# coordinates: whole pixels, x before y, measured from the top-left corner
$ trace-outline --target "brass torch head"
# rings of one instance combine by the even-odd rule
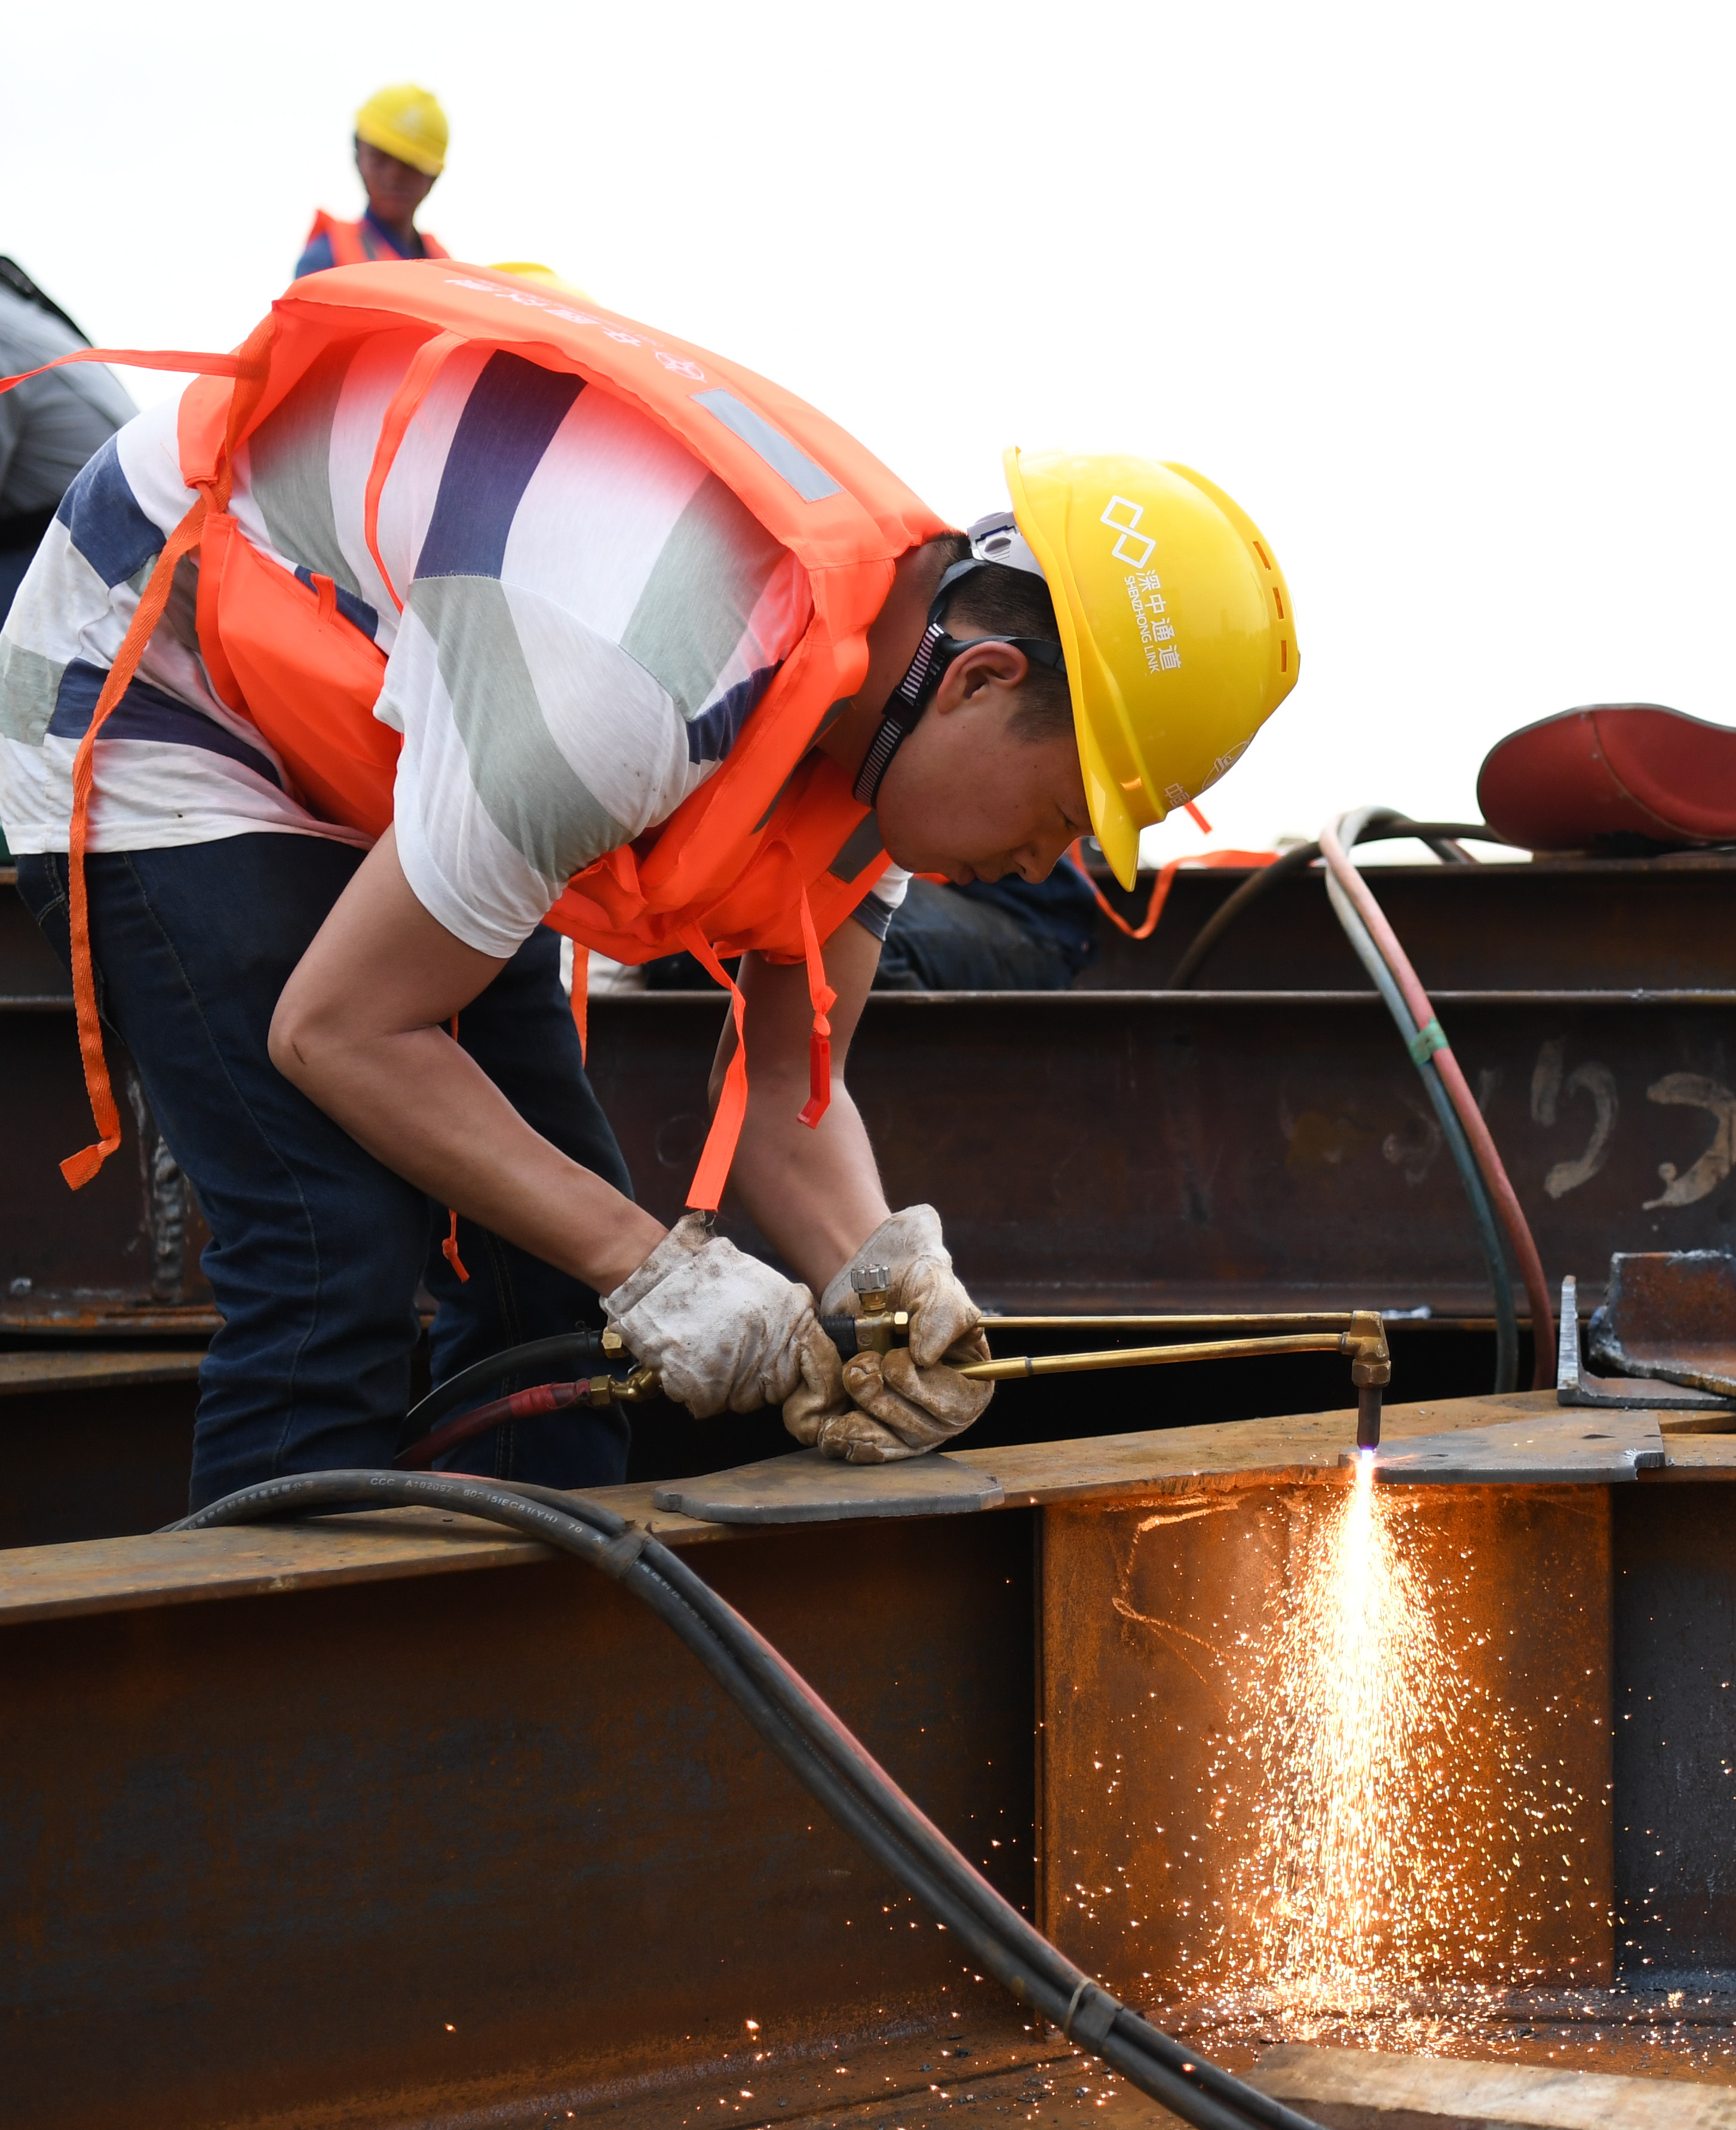
[[[859,1302],[856,1326],[857,1350],[887,1353],[897,1344],[907,1343],[908,1312],[892,1309],[892,1274],[888,1266],[865,1263],[852,1269],[851,1284]]]

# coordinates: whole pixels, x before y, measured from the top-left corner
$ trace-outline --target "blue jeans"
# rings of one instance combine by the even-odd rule
[[[163,1137],[191,1183],[213,1238],[202,1260],[223,1321],[202,1368],[190,1496],[195,1509],[238,1488],[289,1473],[390,1465],[399,1444],[420,1325],[414,1299],[420,1280],[437,1300],[430,1354],[435,1383],[507,1346],[600,1321],[591,1289],[471,1222],[459,1221],[459,1253],[471,1278],[461,1285],[441,1254],[448,1213],[374,1158],[277,1072],[267,1054],[268,1027],[285,983],[361,860],[355,848],[309,836],[262,833],[179,848],[98,855],[87,861],[93,943],[103,1016],[128,1045]],[[540,929],[460,1019],[460,1043],[530,1125],[575,1160],[627,1192],[626,1166],[586,1077],[558,970],[558,938]],[[448,1466],[570,1488],[622,1480],[630,1432],[624,1416],[611,1408],[512,1423],[460,1448]],[[69,956],[65,855],[21,858],[20,892],[63,961]]]
[[[904,903],[893,915],[874,981],[876,988],[917,990],[1059,990],[1069,987],[1087,957],[1027,916],[1022,919],[994,900],[917,878],[911,880]],[[1033,902],[1043,889],[1027,890]]]

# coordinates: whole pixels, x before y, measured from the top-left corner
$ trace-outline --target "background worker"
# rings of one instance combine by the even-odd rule
[[[1058,990],[1068,988],[1098,953],[1098,909],[1090,884],[1067,856],[1045,880],[1032,882],[1014,874],[996,881],[960,885],[912,878],[888,924],[873,981],[876,990]],[[645,969],[644,988],[662,991],[703,987],[710,981],[694,955],[685,953],[658,959]],[[634,988],[615,979],[610,988]]]
[[[0,624],[72,478],[103,442],[136,411],[129,396],[106,366],[87,363],[36,378],[0,397]],[[34,370],[88,342],[74,322],[10,257],[0,256],[0,376]],[[0,828],[0,861],[10,857],[3,829]]]
[[[888,930],[873,984],[880,990],[1059,990],[1068,988],[1097,956],[1098,912],[1090,886],[1069,856],[1063,856],[1046,880],[1030,882],[1016,876],[957,886],[913,878]]]
[[[436,239],[415,227],[415,217],[444,168],[449,130],[444,111],[431,93],[405,83],[381,89],[356,113],[354,146],[356,165],[369,203],[359,221],[342,222],[319,210],[295,270],[295,279],[332,267],[383,259],[444,258],[448,256]]]
[[[0,396],[0,623],[73,475],[136,410],[129,396],[106,366],[91,362],[50,372]],[[8,257],[0,256],[0,376],[35,370],[89,343],[72,320]]]
[[[206,1262],[223,1321],[201,1380],[194,1502],[276,1473],[389,1463],[404,1406],[418,1274],[437,1293],[436,1379],[516,1340],[566,1328],[595,1304],[696,1416],[778,1403],[796,1439],[866,1462],[927,1449],[970,1424],[988,1396],[957,1368],[982,1350],[979,1315],[954,1272],[932,1208],[888,1209],[843,1064],[906,872],[1040,881],[1088,826],[1130,880],[1141,823],[1221,774],[1294,680],[1289,624],[1272,620],[1272,565],[1236,507],[1196,477],[1135,460],[1008,459],[1029,547],[1005,514],[977,540],[949,532],[892,475],[801,403],[711,356],[574,312],[534,319],[533,347],[572,345],[588,381],[499,348],[505,288],[472,277],[471,313],[449,277],[393,269],[366,284],[366,325],[343,366],[276,395],[233,466],[230,547],[212,615],[171,602],[97,750],[85,876],[104,1002],[214,1233]],[[194,501],[180,454],[200,425],[165,405],[131,423],[74,485],[9,623],[0,809],[21,850],[20,889],[49,938],[67,954],[73,760],[152,556]],[[695,1213],[669,1231],[638,1206],[582,1068],[547,916],[603,952],[648,958],[688,908],[684,941],[744,943],[739,1016],[726,1022],[712,1077],[738,1197],[796,1278],[741,1255]],[[447,420],[409,423],[365,537],[376,409],[405,383],[413,336],[375,322],[382,308],[414,317],[423,293],[437,318],[475,318],[439,378]],[[621,1476],[625,1433],[607,1411],[480,1442],[465,1464],[571,1486]],[[882,1262],[912,1324],[909,1351],[839,1363],[815,1313],[850,1306],[851,1265]],[[303,688],[293,730],[262,707],[348,642],[361,667],[381,648],[376,700]],[[344,826],[369,733],[402,733],[382,828]],[[254,722],[217,694],[230,599],[246,601]],[[1150,651],[1158,535],[1190,663]],[[349,331],[329,302],[294,340],[295,360],[316,365],[315,330]],[[298,795],[317,771],[330,781],[323,815]],[[275,647],[258,621],[268,610],[299,618]],[[320,717],[349,719],[327,756]],[[831,1005],[829,1072],[815,1018]],[[435,1249],[453,1207],[456,1251]]]

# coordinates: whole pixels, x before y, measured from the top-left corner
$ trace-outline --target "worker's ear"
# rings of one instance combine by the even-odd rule
[[[933,700],[932,709],[943,714],[982,699],[986,693],[997,689],[1007,694],[1018,687],[1031,670],[1026,656],[1011,643],[986,639],[971,644],[954,659],[945,674]]]

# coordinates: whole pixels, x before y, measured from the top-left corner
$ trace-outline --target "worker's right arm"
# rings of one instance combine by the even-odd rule
[[[382,1163],[434,1198],[593,1287],[636,1356],[658,1369],[669,1394],[701,1415],[783,1402],[798,1390],[827,1408],[844,1404],[837,1353],[819,1329],[811,1293],[708,1232],[697,1215],[672,1230],[536,1133],[447,1031],[505,964],[461,941],[427,912],[406,881],[390,831],[364,861],[285,986],[272,1022],[270,1051],[279,1070]]]
[[[662,1224],[538,1134],[448,1033],[449,1024],[490,984],[506,963],[462,942],[428,913],[408,885],[390,829],[365,859],[286,984],[272,1020],[270,1054],[280,1071],[383,1163],[438,1200],[605,1293],[626,1279],[664,1238]]]

